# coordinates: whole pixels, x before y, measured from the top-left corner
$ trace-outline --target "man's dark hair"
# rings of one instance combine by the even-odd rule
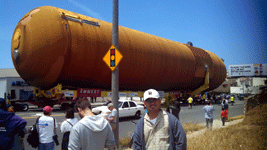
[[[206,105],[210,105],[210,101],[205,102],[208,104]]]
[[[43,110],[44,115],[48,115],[49,113],[50,112],[44,111]]]
[[[66,114],[67,115],[64,117],[69,118],[73,119],[74,117],[74,109],[73,108],[69,108],[68,110],[67,108]]]
[[[92,109],[90,102],[86,99],[81,99],[77,101],[76,104],[76,109],[81,108],[79,109],[86,110],[84,109],[89,108],[91,111]]]

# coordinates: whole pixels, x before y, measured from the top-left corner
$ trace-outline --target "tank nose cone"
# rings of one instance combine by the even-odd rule
[[[21,77],[26,81],[33,86],[39,87],[43,87],[49,89],[54,86],[54,84],[59,77],[61,73],[66,55],[68,45],[68,36],[69,32],[66,28],[67,21],[60,16],[58,10],[53,7],[39,7],[27,13],[18,23],[14,31],[11,43],[11,54],[14,66]]]

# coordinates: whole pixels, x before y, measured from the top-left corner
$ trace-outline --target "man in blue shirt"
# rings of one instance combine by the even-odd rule
[[[11,150],[14,145],[14,139],[16,134],[22,138],[23,138],[24,134],[22,132],[25,127],[27,123],[26,121],[13,113],[7,112],[6,107],[6,102],[2,100],[0,100],[0,145],[1,145],[0,149],[4,149]],[[22,133],[23,134],[20,134],[18,133]]]
[[[215,111],[215,110],[211,103],[209,102],[211,101],[207,101],[207,105],[203,107],[203,110],[205,110],[205,114],[206,124],[207,128],[211,130],[212,129],[213,119],[213,111]]]

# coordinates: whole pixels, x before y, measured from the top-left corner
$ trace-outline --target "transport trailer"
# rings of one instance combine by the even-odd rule
[[[61,104],[57,101],[59,100],[53,99],[42,99],[32,98],[34,99],[22,100],[12,100],[10,101],[13,106],[15,109],[15,111],[28,111],[29,107],[29,103],[33,104],[34,105],[38,106],[38,108],[41,108],[48,105],[52,107],[57,104]]]
[[[46,97],[40,98],[41,97],[37,98],[35,96],[35,98],[24,100],[12,100],[10,101],[13,106],[15,109],[15,111],[28,111],[29,107],[29,103],[34,105],[37,106],[39,107],[37,108],[42,108],[46,106],[50,106],[53,107],[55,105],[62,105],[59,107],[63,110],[64,110],[70,107],[74,107],[75,103],[76,103],[76,99],[73,100],[69,99],[70,100],[66,99],[62,98],[63,99],[51,98],[44,98]]]
[[[28,111],[29,107],[29,103],[30,103],[39,107],[37,108],[42,108],[46,106],[50,106],[52,107],[55,105],[60,105],[61,109],[65,110],[66,109],[70,107],[74,107],[74,106],[76,102],[78,100],[72,97],[77,97],[77,91],[75,90],[62,90],[62,86],[63,85],[59,84],[53,88],[49,90],[41,90],[35,87],[33,87],[33,93],[24,99],[14,100],[10,100],[11,103],[14,107],[16,111],[20,110],[24,111]]]

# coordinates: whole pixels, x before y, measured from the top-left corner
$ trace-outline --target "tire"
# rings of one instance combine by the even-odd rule
[[[61,109],[64,110],[65,110],[69,108],[69,104],[68,103],[65,103],[61,104]]]
[[[135,115],[135,118],[139,119],[141,115],[141,112],[139,111],[137,111]]]
[[[23,104],[21,108],[22,108],[23,111],[28,111],[29,107],[28,104]]]

